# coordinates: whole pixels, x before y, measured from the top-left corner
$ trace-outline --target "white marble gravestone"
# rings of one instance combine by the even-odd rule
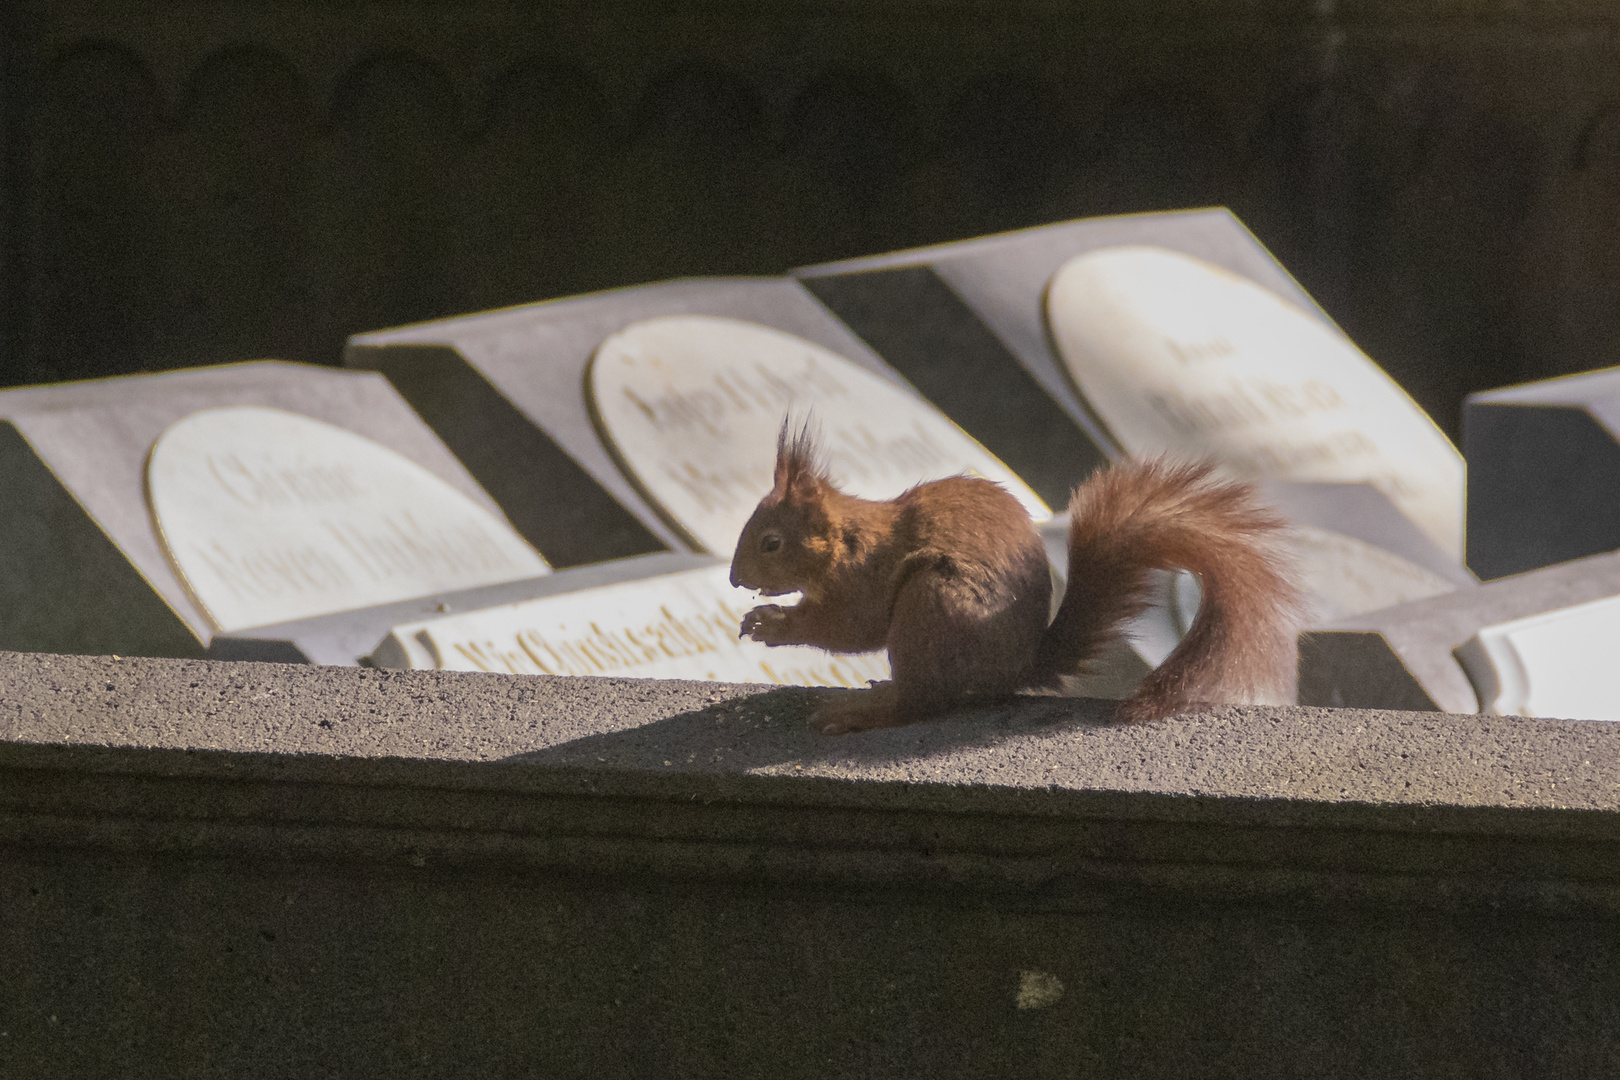
[[[548,574],[547,562],[497,516],[409,458],[348,430],[285,410],[256,406],[234,406],[198,411],[171,425],[156,441],[148,458],[146,482],[153,522],[176,573],[216,630],[229,631]]]
[[[409,459],[505,525],[499,508],[431,429],[380,375],[273,361],[260,361],[0,391],[0,597],[0,648],[36,651],[200,656],[220,630],[183,580],[160,535],[148,496],[148,466],[153,447],[169,428],[196,413],[238,405],[275,409],[324,422]],[[531,594],[502,585],[483,586],[487,603],[509,602]],[[378,628],[345,662],[353,663],[369,649],[396,618]]]
[[[1493,714],[1620,721],[1620,596],[1614,596],[1485,627],[1455,652],[1478,693],[1482,712]]]
[[[591,407],[603,439],[635,484],[698,548],[729,557],[750,514],[771,485],[778,432],[786,416],[810,417],[834,483],[849,494],[876,499],[891,499],[918,482],[967,473],[995,480],[1017,497],[1037,522],[1052,516],[1040,498],[998,460],[920,397],[811,341],[766,326],[701,314],[644,319],[611,335],[597,349],[587,373]]]
[[[1047,316],[1058,354],[1079,390],[1124,449],[1138,455],[1166,452],[1212,457],[1241,476],[1270,480],[1370,482],[1385,494],[1441,548],[1461,559],[1464,473],[1460,457],[1443,434],[1399,386],[1343,336],[1277,294],[1223,268],[1184,253],[1145,244],[1092,250],[1067,261],[1051,278],[1046,297]]]
[[[378,667],[563,675],[591,675],[854,687],[891,677],[884,653],[835,655],[810,647],[765,645],[738,637],[739,622],[752,604],[750,593],[730,586],[728,566],[720,562],[707,567],[482,610],[408,623],[395,628],[370,656]]]

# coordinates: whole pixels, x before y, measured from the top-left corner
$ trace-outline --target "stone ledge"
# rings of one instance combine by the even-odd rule
[[[804,724],[811,692],[703,684],[391,672],[242,663],[0,653],[0,1076],[141,1075],[1025,1077],[1608,1075],[1620,1067],[1620,829],[1617,725],[1345,710],[1224,708],[1138,728],[1107,724],[1104,702],[1036,698],[912,728],[825,740]]]
[[[0,673],[9,688],[0,711],[0,843],[20,847],[346,864],[366,872],[629,875],[857,889],[914,888],[1006,894],[1040,906],[1083,907],[1157,893],[1208,902],[1354,902],[1523,908],[1551,912],[1620,911],[1620,726],[1598,723],[1299,708],[1221,708],[1140,728],[1107,723],[1106,702],[1037,698],[910,728],[825,740],[805,723],[815,692],[707,684],[376,671],[246,663],[1,654]]]

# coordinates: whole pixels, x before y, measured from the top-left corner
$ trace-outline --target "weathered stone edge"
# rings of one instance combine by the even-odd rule
[[[1288,801],[1128,792],[1051,792],[958,788],[910,806],[859,806],[859,790],[886,784],[804,777],[699,775],[672,777],[554,766],[309,757],[233,752],[0,744],[0,846],[14,854],[87,848],[110,858],[318,863],[334,873],[554,875],[660,878],[746,888],[776,885],[861,891],[922,890],[971,902],[989,898],[1062,909],[1096,909],[1153,903],[1517,910],[1552,917],[1620,915],[1620,813],[1480,806],[1391,809],[1358,803],[1291,805]]]

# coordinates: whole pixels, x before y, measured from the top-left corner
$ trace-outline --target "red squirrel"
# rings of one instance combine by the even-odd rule
[[[1052,583],[1039,532],[1018,500],[991,480],[961,476],[918,484],[889,502],[847,496],[831,483],[807,423],[792,433],[785,422],[778,439],[774,484],[743,529],[731,567],[731,583],[769,596],[802,593],[798,605],[759,605],[744,615],[740,635],[769,645],[806,644],[838,653],[888,649],[893,679],[816,715],[824,735],[899,725],[936,717],[971,701],[1004,697],[1022,689],[1055,689],[1124,635],[1124,623],[1148,607],[1153,569],[1187,569],[1199,576],[1203,594],[1194,623],[1178,647],[1118,708],[1119,719],[1136,722],[1160,719],[1202,703],[1293,703],[1303,602],[1285,548],[1286,522],[1262,503],[1252,485],[1219,478],[1213,464],[1154,459],[1115,464],[1092,475],[1071,497],[1068,584],[1055,618],[1048,624]]]

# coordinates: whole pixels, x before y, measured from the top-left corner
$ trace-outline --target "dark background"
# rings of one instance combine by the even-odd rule
[[[1620,361],[1620,10],[1607,1],[962,0],[518,3],[82,3],[14,3],[0,17],[5,166],[0,194],[0,384],[32,383],[269,356],[334,364],[346,334],[437,316],[685,274],[753,273],[1086,215],[1224,203],[1246,221],[1344,327],[1455,435],[1461,395],[1472,390]]]

